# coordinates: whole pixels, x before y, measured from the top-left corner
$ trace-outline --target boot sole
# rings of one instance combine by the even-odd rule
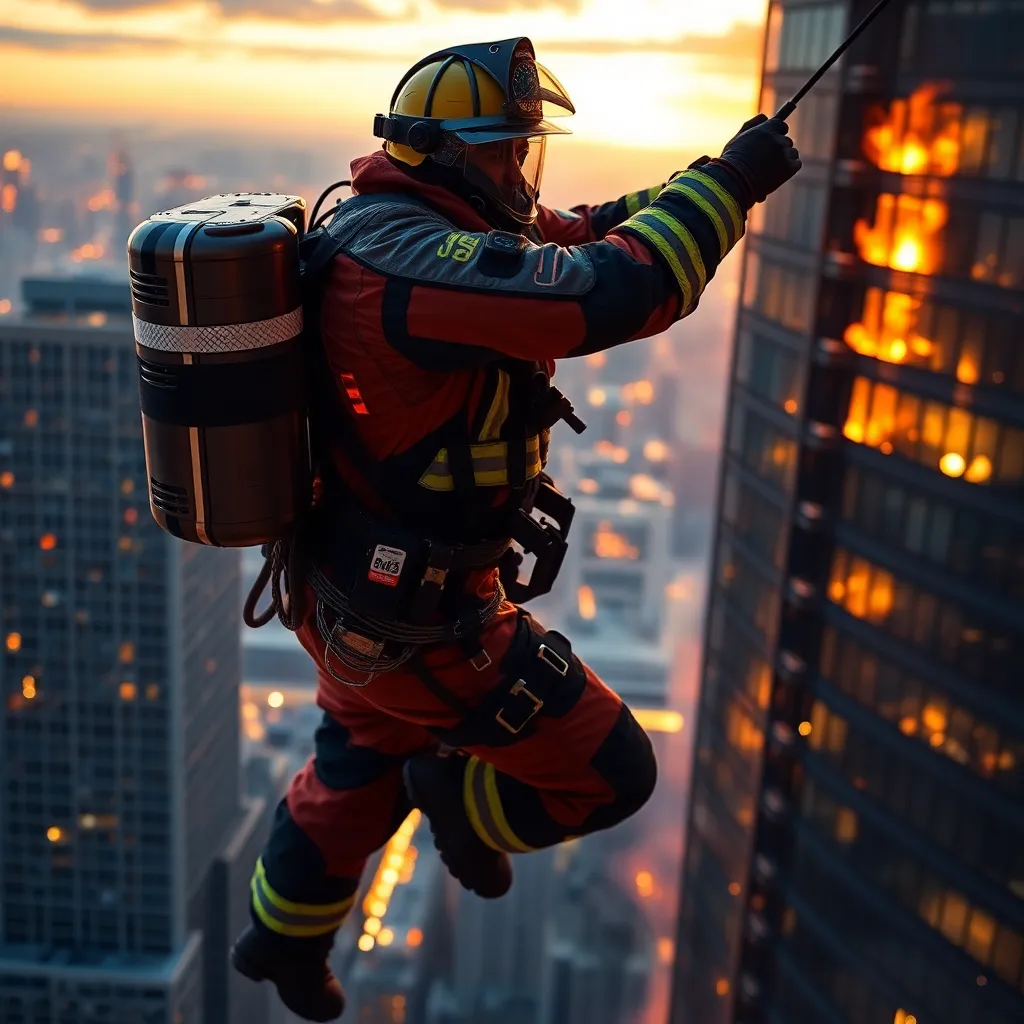
[[[273,980],[238,951],[237,947],[233,946],[230,951],[229,958],[232,967],[246,978],[258,983],[269,980],[273,985]],[[278,997],[288,1010],[305,1020],[323,1024],[338,1019],[344,1012],[344,1002],[338,1012],[331,1012],[330,1015],[318,1014],[314,1016],[309,1016],[290,1002],[285,1000],[278,989]]]
[[[424,813],[427,818],[434,844],[441,860],[451,875],[467,890],[485,899],[498,899],[505,895],[511,889],[511,879],[508,886],[499,892],[489,891],[481,892],[479,888],[467,881],[452,863],[439,841],[428,805],[428,801],[424,799],[412,779],[410,769],[410,762],[406,761],[403,767],[403,781],[407,794],[414,805]]]
[[[237,946],[232,946],[230,953],[230,962],[233,968],[245,977],[255,982],[261,982],[267,979],[266,975],[250,961],[243,957],[238,951]]]

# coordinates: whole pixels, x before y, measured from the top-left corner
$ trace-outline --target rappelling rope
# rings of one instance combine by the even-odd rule
[[[294,633],[300,628],[304,619],[304,604],[302,598],[301,588],[292,586],[292,582],[302,579],[299,550],[294,538],[290,536],[263,546],[264,563],[243,606],[243,620],[248,627],[256,629],[265,625],[276,615],[283,626]],[[257,615],[256,606],[269,581],[271,588],[271,601],[267,609]],[[282,589],[282,576],[285,584]]]

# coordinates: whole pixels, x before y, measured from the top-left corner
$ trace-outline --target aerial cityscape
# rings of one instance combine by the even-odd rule
[[[1024,292],[1024,5],[1018,0],[893,0],[786,119],[803,166],[745,214],[745,236],[727,256],[729,196],[713,160],[757,111],[771,119],[875,4],[729,0],[720,7],[636,0],[625,29],[613,0],[274,2],[10,0],[1,20],[0,150],[0,1024],[296,1024],[305,1019],[236,965],[238,937],[276,917],[281,935],[321,937],[328,904],[338,909],[328,960],[357,1024],[1008,1024],[1024,1019]],[[416,759],[354,740],[329,694],[346,682],[284,623],[300,600],[289,562],[288,595],[257,630],[243,623],[243,604],[270,550],[187,540],[191,497],[157,479],[145,388],[155,380],[141,325],[148,302],[166,306],[168,331],[206,331],[174,316],[176,286],[131,260],[129,237],[155,215],[226,193],[316,197],[386,139],[390,160],[403,146],[372,128],[408,69],[432,50],[526,35],[559,79],[578,111],[542,154],[543,206],[572,222],[571,208],[617,200],[625,212],[595,239],[682,289],[672,315],[627,344],[561,346],[553,379],[587,429],[554,423],[544,470],[576,509],[555,586],[525,605],[627,707],[658,762],[654,792],[623,820],[528,845],[493,767],[475,812],[471,757],[458,806],[490,856],[509,850],[515,878],[507,895],[487,900],[460,884],[432,807],[411,802],[407,765],[395,819],[354,883],[332,867],[329,899],[308,878],[283,888],[271,859],[309,786],[355,791],[356,780],[326,782],[329,742],[367,758],[346,767],[371,788],[384,761]],[[454,348],[408,297],[401,332],[381,313],[395,368]],[[359,418],[375,401],[360,370],[338,385]],[[192,426],[197,521],[209,451]],[[379,709],[388,674],[346,687]],[[560,247],[552,275],[572,274],[579,238]],[[661,190],[687,199],[701,223],[656,202]],[[435,459],[459,491],[453,441]],[[372,291],[373,252],[360,258],[359,296]],[[606,295],[595,320],[608,332],[618,316]],[[513,440],[504,440],[504,485],[514,476]],[[471,330],[512,330],[488,313]]]

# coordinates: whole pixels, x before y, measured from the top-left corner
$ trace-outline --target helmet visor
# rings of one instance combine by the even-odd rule
[[[466,147],[464,170],[467,181],[497,203],[516,221],[525,225],[532,224],[536,219],[546,151],[546,135],[536,135],[531,137],[507,138]]]

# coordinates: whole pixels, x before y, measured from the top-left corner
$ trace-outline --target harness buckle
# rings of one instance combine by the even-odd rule
[[[521,693],[530,701],[531,705],[522,719],[518,724],[510,723],[505,717],[506,712],[511,711],[506,707],[501,707],[494,718],[500,725],[513,735],[517,735],[541,709],[545,703],[528,689],[524,680],[520,679],[514,684],[509,693],[509,697],[518,697]]]
[[[558,674],[563,677],[567,676],[569,668],[569,663],[548,646],[542,644],[538,649],[537,654],[538,658],[543,661],[554,671]]]

